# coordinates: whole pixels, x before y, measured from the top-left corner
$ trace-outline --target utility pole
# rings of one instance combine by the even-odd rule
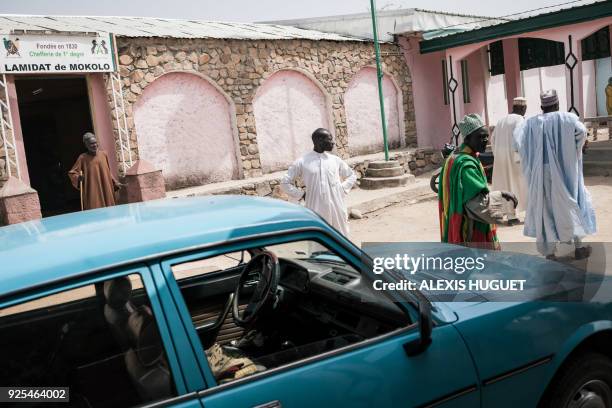
[[[378,39],[378,34],[376,10],[375,0],[370,0],[374,42],[377,72],[377,76],[379,99],[383,137],[385,157],[385,161],[389,161],[389,156],[387,136],[387,131],[384,106],[383,85],[383,74],[380,57],[380,47]]]

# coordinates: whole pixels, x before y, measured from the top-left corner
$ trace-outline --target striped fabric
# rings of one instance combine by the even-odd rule
[[[483,223],[469,219],[464,211],[464,205],[482,191],[488,192],[487,180],[482,165],[474,153],[467,145],[463,144],[446,161],[440,174],[439,185],[439,210],[441,241],[456,244],[478,244],[474,246],[495,249],[499,249],[495,226]]]

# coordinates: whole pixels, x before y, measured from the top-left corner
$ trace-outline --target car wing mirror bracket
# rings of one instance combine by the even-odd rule
[[[403,347],[407,355],[411,357],[421,354],[428,348],[432,341],[432,329],[433,325],[431,315],[431,304],[427,301],[422,301],[418,303],[418,315],[419,337],[403,345]]]

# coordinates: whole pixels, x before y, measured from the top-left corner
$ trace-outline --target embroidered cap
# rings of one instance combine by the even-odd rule
[[[480,129],[485,126],[485,125],[481,117],[478,114],[475,113],[466,115],[463,119],[458,125],[460,131],[463,136],[466,137],[472,133]]]
[[[554,89],[553,89],[542,92],[540,96],[541,103],[541,107],[549,107],[554,105],[558,103],[559,101],[557,91]]]
[[[516,106],[527,106],[527,99],[524,97],[517,97],[513,99],[513,105]]]

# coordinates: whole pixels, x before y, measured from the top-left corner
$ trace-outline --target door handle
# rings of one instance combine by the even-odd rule
[[[255,406],[252,408],[282,408],[282,405],[280,401],[279,400],[275,400],[270,402]]]

